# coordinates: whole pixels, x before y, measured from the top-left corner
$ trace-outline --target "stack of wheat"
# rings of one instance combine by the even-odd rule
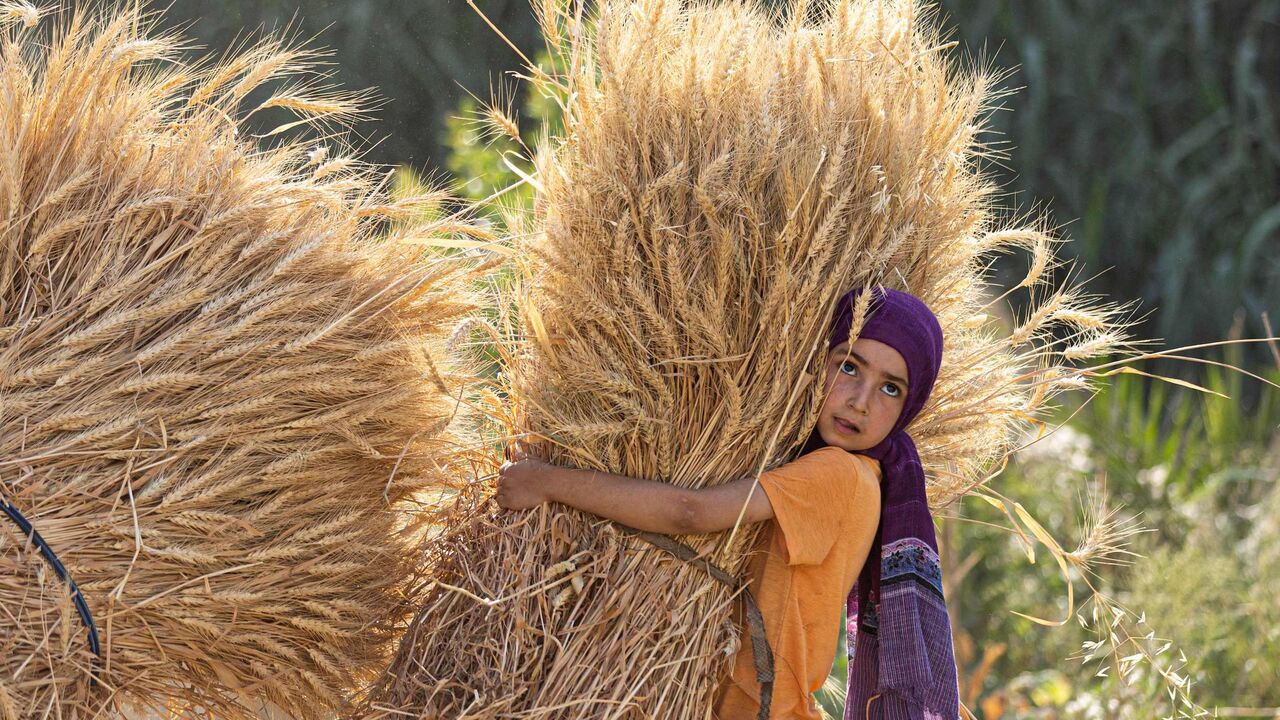
[[[933,503],[943,507],[976,486],[1010,450],[1012,431],[1044,410],[1053,394],[1085,381],[1070,365],[1123,345],[1120,308],[1099,305],[1074,286],[1052,283],[1053,242],[1039,221],[1026,228],[999,224],[992,203],[997,191],[978,163],[989,151],[978,140],[997,77],[982,69],[959,70],[929,8],[907,0],[832,0],[772,17],[748,2],[607,1],[585,14],[577,4],[548,0],[535,7],[561,74],[529,69],[540,90],[562,102],[565,132],[538,152],[533,232],[513,234],[524,280],[511,297],[518,312],[517,339],[506,346],[507,430],[552,462],[695,486],[727,481],[784,463],[807,438],[822,400],[819,373],[833,301],[851,287],[877,282],[919,295],[939,314],[948,342],[942,372],[930,404],[910,429],[924,459]],[[703,571],[617,531],[610,522],[558,507],[505,515],[485,501],[489,478],[479,476],[467,497],[452,508],[454,523],[427,551],[432,584],[371,707],[374,713],[445,718],[706,718],[721,674],[737,646],[730,591]],[[993,254],[1020,249],[1030,253],[1029,311],[1011,330],[986,315],[992,292],[984,273]],[[683,539],[739,573],[758,527]]]
[[[347,706],[384,665],[412,608],[405,605],[418,522],[406,512],[420,488],[445,480],[455,402],[450,396],[451,371],[434,362],[441,340],[472,301],[458,294],[476,261],[430,259],[412,241],[457,230],[412,219],[433,196],[390,202],[371,168],[321,149],[315,134],[266,148],[238,130],[246,96],[279,76],[304,77],[271,93],[256,109],[283,108],[310,120],[349,115],[351,98],[324,92],[304,73],[315,55],[271,40],[216,64],[180,61],[181,39],[159,33],[135,7],[46,18],[33,5],[0,1],[0,376],[0,640],[0,719],[88,717],[118,711],[255,718],[267,706],[300,718],[327,716]]]

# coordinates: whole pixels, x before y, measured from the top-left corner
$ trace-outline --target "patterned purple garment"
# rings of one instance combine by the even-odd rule
[[[958,685],[950,625],[945,605],[935,532],[926,497],[924,473],[915,445],[905,429],[925,405],[936,379],[942,355],[942,334],[937,319],[924,303],[908,293],[877,287],[859,337],[881,341],[898,351],[908,366],[908,391],[902,414],[884,442],[861,453],[880,461],[882,500],[880,524],[871,552],[847,601],[849,674],[844,720],[957,720],[959,716]],[[841,298],[837,306],[828,348],[848,340],[854,304],[863,289],[854,289]],[[807,452],[825,444],[816,429],[803,451]]]

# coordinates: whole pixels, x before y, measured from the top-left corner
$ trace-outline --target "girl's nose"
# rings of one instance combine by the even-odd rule
[[[847,404],[851,409],[864,415],[868,413],[869,401],[869,389],[866,383],[860,383],[848,394]]]

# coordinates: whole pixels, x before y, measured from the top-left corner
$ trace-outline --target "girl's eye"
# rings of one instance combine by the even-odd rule
[[[841,371],[847,374],[852,375],[856,375],[856,366],[851,362],[846,360],[842,362],[841,366]]]
[[[901,390],[895,385],[891,383],[885,383],[883,388],[888,396],[893,397],[897,397],[901,394]]]

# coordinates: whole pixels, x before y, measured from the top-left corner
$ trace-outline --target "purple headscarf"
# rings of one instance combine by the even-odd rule
[[[908,388],[903,411],[888,436],[877,446],[860,452],[881,462],[881,524],[868,559],[847,602],[849,670],[845,720],[956,720],[959,716],[958,685],[950,625],[945,605],[935,532],[926,497],[924,472],[913,440],[904,430],[926,404],[939,371],[943,347],[942,330],[933,312],[914,295],[886,288],[876,288],[859,338],[874,339],[896,349],[908,365]],[[833,348],[848,339],[856,302],[863,289],[849,291],[837,304],[828,347]],[[805,446],[805,453],[825,444],[816,429]]]

